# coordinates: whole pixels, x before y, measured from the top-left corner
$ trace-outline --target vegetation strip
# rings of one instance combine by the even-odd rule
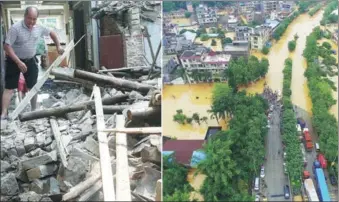
[[[335,175],[337,175],[337,166],[336,159],[338,155],[337,151],[338,147],[338,134],[337,121],[335,117],[331,114],[329,112],[330,107],[334,105],[336,102],[332,96],[332,91],[331,86],[326,77],[328,75],[323,72],[323,67],[320,65],[319,56],[323,56],[326,58],[329,58],[333,56],[326,55],[322,52],[322,48],[317,46],[317,40],[322,39],[322,32],[320,28],[316,27],[311,34],[307,37],[306,44],[303,54],[307,61],[307,69],[305,72],[305,76],[308,80],[309,93],[311,98],[313,107],[312,110],[313,114],[312,123],[315,131],[319,137],[319,141],[320,147],[325,155],[329,162],[334,162],[336,171],[335,170]],[[324,62],[324,64],[326,60],[325,58]]]
[[[284,107],[282,115],[282,126],[283,142],[286,147],[285,149],[286,155],[286,165],[287,171],[289,175],[291,183],[291,188],[295,194],[300,193],[301,183],[302,176],[301,176],[303,169],[303,164],[302,153],[301,153],[299,136],[297,131],[296,126],[297,121],[293,110],[293,106],[290,98],[292,93],[291,91],[292,69],[292,60],[289,58],[285,60],[285,66],[283,72],[284,77],[283,80],[283,105]]]

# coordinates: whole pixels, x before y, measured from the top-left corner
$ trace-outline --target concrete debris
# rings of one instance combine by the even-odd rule
[[[41,199],[46,199],[46,197],[41,198],[43,197],[42,196],[33,191],[28,191],[30,192],[26,192],[19,195],[20,201],[31,202],[33,202],[46,201]],[[48,196],[47,198],[49,198]]]
[[[14,174],[13,173],[9,173],[6,175],[1,177],[1,195],[8,195],[10,196],[18,194],[19,190],[19,187],[16,179]]]
[[[61,201],[62,196],[72,188],[87,180],[93,175],[92,171],[97,170],[100,175],[100,153],[97,132],[95,108],[92,104],[78,110],[53,117],[35,118],[24,122],[14,121],[10,122],[6,128],[1,130],[0,140],[1,174],[1,201]],[[135,134],[127,136],[128,164],[126,168],[131,180],[131,192],[137,192],[143,199],[147,198],[154,201],[155,185],[158,178],[156,174],[160,173],[160,154],[159,150],[161,141],[160,136],[149,134]],[[102,94],[112,101],[102,104],[109,106],[125,106],[129,108],[147,107],[151,99],[150,93],[154,90],[160,90],[158,83],[144,77],[149,73],[149,67],[119,72],[133,75],[132,80],[121,78],[121,88],[109,88],[110,85],[106,85]],[[74,104],[90,101],[90,92],[85,92],[82,86],[74,84],[63,85],[52,80],[51,84],[42,87],[39,93],[39,106],[44,110],[60,106],[70,107]],[[140,23],[134,24],[126,23],[131,32],[122,31],[126,38],[126,45],[134,48],[127,48],[127,66],[146,66],[143,42],[144,38]],[[153,5],[130,1],[116,2],[115,6],[109,2],[111,10],[119,7],[120,11],[127,9],[126,18],[135,17],[136,13],[155,12],[149,10]],[[105,201],[102,189],[101,175],[99,180],[91,187],[78,195],[74,200],[87,201]],[[108,138],[109,155],[113,163],[111,164],[114,177],[116,172],[116,142],[115,133],[109,133]],[[105,128],[115,128],[115,115],[104,113]],[[125,84],[131,85],[147,83],[151,89],[144,92],[137,89],[124,88]],[[56,140],[53,134],[50,119],[56,119],[60,133],[60,140]],[[58,147],[61,143],[66,151],[66,155],[60,155]],[[144,123],[136,122],[132,127],[145,127]],[[60,156],[66,156],[67,165],[63,165]],[[125,99],[114,100],[116,96],[125,97]],[[11,105],[9,113],[16,108]],[[22,112],[27,114],[29,107]],[[153,189],[147,192],[143,189]],[[142,105],[135,104],[143,101]],[[162,119],[159,113],[158,120]],[[140,9],[134,10],[135,6]],[[157,127],[161,125],[152,124]],[[139,200],[134,197],[134,201]]]

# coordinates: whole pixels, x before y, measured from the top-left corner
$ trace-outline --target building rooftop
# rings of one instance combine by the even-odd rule
[[[265,21],[265,25],[270,27],[272,29],[276,28],[280,23],[279,21],[275,20],[266,19]]]
[[[220,54],[215,53],[215,52],[212,51],[203,55],[202,60],[203,63],[214,64],[226,64],[230,61],[231,57],[231,55],[222,53]]]
[[[224,51],[243,51],[245,52],[249,50],[249,44],[248,42],[246,43],[237,45],[233,43],[234,44],[226,44],[224,47]]]
[[[174,152],[174,155],[176,162],[186,165],[191,165],[192,162],[193,152],[202,149],[205,142],[205,140],[169,140],[164,143],[163,148],[163,154],[170,154],[170,152]],[[202,157],[201,153],[196,153],[195,157]],[[193,165],[197,164],[196,163],[196,159],[193,159],[194,160]]]

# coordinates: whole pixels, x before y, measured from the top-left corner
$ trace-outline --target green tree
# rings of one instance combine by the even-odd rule
[[[165,12],[169,12],[173,10],[175,10],[175,3],[173,2],[165,1],[163,4],[163,9]]]
[[[201,121],[205,122],[207,125],[208,117],[205,116],[201,118]]]
[[[185,17],[188,18],[190,18],[192,14],[191,12],[186,11],[185,13]]]
[[[186,120],[188,124],[191,124],[193,120],[192,118],[188,117],[187,116]]]
[[[180,190],[176,189],[174,193],[172,194],[174,195],[164,195],[164,201],[173,202],[171,201],[176,201],[180,202],[185,201],[190,201],[190,192],[187,192],[186,190],[187,188],[182,189],[184,190]]]
[[[179,34],[182,34],[186,32],[187,30],[188,29],[183,29],[181,30],[180,30]]]
[[[266,55],[269,53],[269,48],[266,46],[264,46],[262,50],[262,52],[265,56]]]
[[[227,44],[232,43],[232,39],[228,37],[226,37],[223,41],[224,44]]]
[[[201,34],[200,36],[200,40],[203,41],[207,41],[209,38],[210,37],[206,34]]]
[[[198,113],[193,113],[192,118],[192,119],[198,123],[200,126],[200,118]]]
[[[289,41],[288,44],[288,48],[290,52],[294,51],[296,47],[296,41],[292,40],[293,41]]]
[[[328,42],[323,42],[322,46],[326,48],[327,49],[331,49],[332,48],[330,43]]]

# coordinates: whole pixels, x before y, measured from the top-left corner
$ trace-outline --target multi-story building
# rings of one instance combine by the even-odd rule
[[[262,11],[263,11],[265,15],[269,15],[272,11],[278,11],[280,9],[279,2],[280,1],[261,1],[262,7],[261,5]]]
[[[163,23],[163,33],[164,35],[173,34],[178,35],[179,31],[178,30],[178,26],[175,24],[173,24],[169,21],[171,20],[164,20]]]
[[[174,57],[169,58],[164,66],[163,71],[163,81],[164,83],[168,83],[173,79],[171,75],[173,74],[179,64],[177,61],[177,57],[176,56],[172,56]]]
[[[254,21],[259,24],[263,24],[265,21],[265,15],[264,13],[260,11],[256,11],[255,13],[254,11],[253,21]]]
[[[251,22],[254,20],[254,11],[247,11],[243,14],[249,24]]]
[[[185,18],[185,14],[186,10],[184,9],[180,9],[176,11],[166,12],[163,13],[163,18],[164,20],[169,19],[181,18]]]
[[[232,15],[229,15],[228,18],[228,23],[227,28],[230,30],[234,30],[238,24],[238,18]]]
[[[243,2],[239,2],[238,5],[238,9],[241,14],[243,14],[249,11],[253,11],[255,8],[255,3],[257,2],[253,1],[247,1],[249,2],[244,1]]]
[[[279,1],[279,8],[280,12],[289,13],[293,11],[293,7],[295,6],[295,2],[293,1]]]
[[[183,67],[189,73],[194,70],[207,70],[211,72],[213,74],[219,74],[223,72],[228,66],[229,63],[231,59],[231,55],[223,53],[223,52],[218,53],[216,52],[210,51],[207,49],[199,49],[201,50],[195,49],[197,50],[188,50],[183,52],[179,59]]]
[[[224,53],[227,54],[231,55],[231,57],[236,59],[240,57],[248,58],[250,53],[249,41],[233,41],[232,44],[226,44],[224,47]]]
[[[236,37],[235,35],[235,40],[238,41],[247,41],[249,40],[249,36],[251,31],[251,28],[246,26],[237,26],[235,29]]]
[[[183,51],[192,49],[196,47],[198,47],[198,45],[193,44],[196,34],[194,33],[188,32],[183,33],[185,34],[177,35],[172,34],[170,35],[166,35],[163,37],[163,41],[164,51],[166,55],[177,54],[181,54]]]
[[[197,7],[196,8],[196,15],[198,22],[200,25],[213,23],[217,23],[217,21],[218,19],[216,10],[213,8],[209,8],[207,5],[201,4]]]
[[[257,27],[252,29],[250,35],[250,37],[251,49],[260,50],[262,50],[264,46],[265,46],[268,41],[270,37],[271,27],[264,25],[260,25],[262,26],[257,26]]]

